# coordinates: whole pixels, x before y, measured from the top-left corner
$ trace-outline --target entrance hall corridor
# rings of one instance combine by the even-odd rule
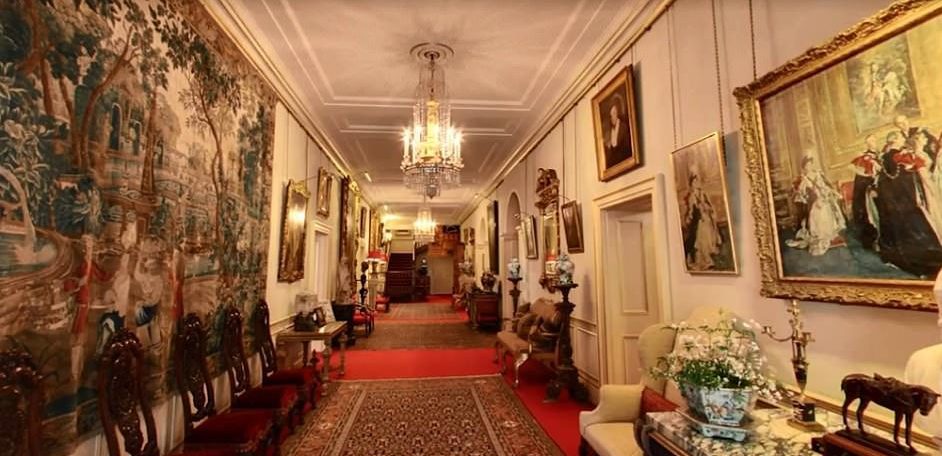
[[[564,396],[558,403],[543,403],[545,386],[552,373],[537,362],[529,362],[522,367],[520,386],[514,391],[510,374],[501,376],[494,360],[494,331],[472,330],[465,311],[453,309],[450,296],[432,295],[424,302],[394,303],[389,313],[379,313],[374,331],[368,338],[358,332],[356,345],[347,350],[345,376],[338,376],[339,356],[333,356],[331,379],[315,410],[306,417],[304,428],[297,431],[284,445],[282,453],[288,456],[315,454],[365,455],[396,454],[433,455],[578,455],[578,412],[587,408]]]

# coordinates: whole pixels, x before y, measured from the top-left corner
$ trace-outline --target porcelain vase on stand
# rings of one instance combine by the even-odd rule
[[[750,389],[724,388],[707,388],[688,385],[681,385],[681,391],[691,410],[712,424],[723,426],[740,426],[754,406],[756,398],[755,392]]]

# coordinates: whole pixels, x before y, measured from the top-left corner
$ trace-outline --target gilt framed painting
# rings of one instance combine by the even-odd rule
[[[735,93],[741,112],[743,139],[761,267],[762,293],[766,296],[923,310],[936,310],[930,287],[942,264],[942,163],[939,154],[939,137],[942,132],[942,45],[942,3],[935,0],[907,0],[894,3],[819,47],[812,49]]]
[[[584,244],[583,233],[581,204],[576,201],[569,201],[561,206],[561,214],[566,237],[567,253],[584,253]]]
[[[635,99],[633,72],[633,65],[628,65],[613,78],[592,100],[599,181],[607,181],[641,166],[642,162]]]
[[[525,244],[527,252],[527,259],[535,259],[539,258],[539,254],[537,240],[536,222],[534,216],[530,215],[522,217],[523,233],[525,237]]]
[[[303,278],[304,274],[306,223],[307,204],[310,194],[304,182],[300,182],[289,180],[285,190],[284,207],[282,221],[282,233],[279,260],[278,282],[294,282]]]
[[[685,270],[691,274],[737,274],[738,270],[732,226],[728,202],[728,196],[722,138],[715,132],[673,152],[671,158],[683,245]]]
[[[317,202],[317,214],[324,217],[328,217],[330,210],[330,202],[331,186],[332,182],[330,174],[327,170],[322,167],[318,170]]]

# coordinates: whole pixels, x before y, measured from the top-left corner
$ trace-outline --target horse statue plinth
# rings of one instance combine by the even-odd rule
[[[926,416],[938,402],[940,395],[931,389],[920,385],[911,385],[896,379],[875,374],[873,377],[861,374],[850,374],[841,381],[841,388],[845,396],[842,408],[842,415],[845,429],[836,433],[841,436],[882,452],[882,454],[906,456],[918,454],[917,450],[912,444],[912,423],[916,411]],[[871,402],[884,407],[894,412],[893,442],[867,432],[863,424],[864,411]],[[860,400],[856,411],[857,429],[853,431],[848,423],[848,407],[856,400]],[[900,425],[905,418],[905,445],[899,443]]]

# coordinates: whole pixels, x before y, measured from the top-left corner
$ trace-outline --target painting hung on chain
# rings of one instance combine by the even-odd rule
[[[17,344],[37,359],[44,376],[43,455],[71,454],[75,442],[99,426],[95,391],[97,355],[111,334],[123,327],[133,330],[146,348],[148,389],[155,399],[165,398],[171,387],[170,352],[175,320],[186,312],[197,312],[212,328],[208,347],[218,353],[222,304],[247,306],[263,297],[268,246],[274,94],[198,2],[178,0],[59,0],[25,1],[2,0],[0,10],[0,158],[0,345]]]
[[[927,309],[935,307],[928,288],[942,265],[942,165],[939,138],[942,133],[942,105],[937,102],[942,86],[942,4],[920,0],[900,1],[819,48],[811,51],[736,92],[742,109],[744,142],[753,192],[765,293],[772,296]]]

